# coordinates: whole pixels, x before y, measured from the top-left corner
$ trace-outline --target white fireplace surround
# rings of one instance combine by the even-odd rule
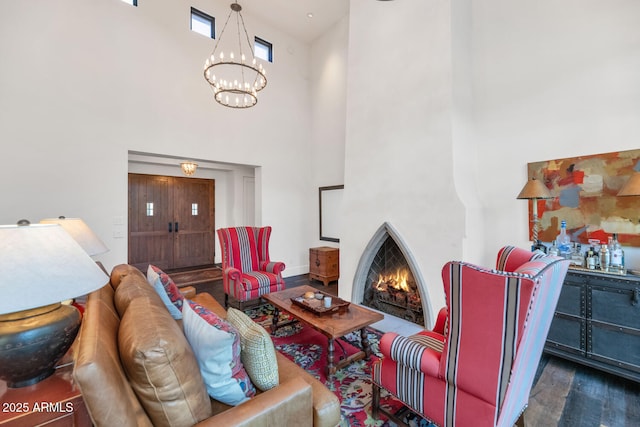
[[[351,302],[362,303],[365,289],[367,285],[367,276],[375,256],[387,238],[390,237],[395,241],[406,260],[410,269],[421,297],[421,302],[424,315],[425,327],[430,328],[432,306],[427,286],[416,261],[401,235],[397,231],[389,222],[385,222],[377,230],[365,248],[357,267],[353,282]]]

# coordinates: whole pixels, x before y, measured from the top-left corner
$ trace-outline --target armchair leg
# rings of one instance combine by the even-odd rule
[[[380,388],[377,384],[373,383],[372,386],[372,419],[377,420],[379,416],[380,394]]]
[[[228,308],[228,304],[229,298],[228,294],[225,293],[224,300],[224,306],[226,310]]]

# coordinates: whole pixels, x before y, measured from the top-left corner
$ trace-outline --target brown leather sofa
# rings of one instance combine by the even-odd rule
[[[154,425],[189,426],[297,426],[334,427],[340,423],[340,406],[338,398],[314,377],[278,353],[279,385],[254,397],[238,406],[231,407],[208,397],[194,354],[182,331],[181,321],[174,320],[143,274],[132,266],[122,264],[113,268],[109,284],[89,295],[76,349],[76,359],[73,375],[80,388],[86,405],[95,426],[150,426]],[[226,312],[209,293],[201,293],[191,299],[222,317],[226,317]]]

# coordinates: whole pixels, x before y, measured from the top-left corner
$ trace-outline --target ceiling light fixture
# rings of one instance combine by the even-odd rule
[[[231,10],[229,14],[212,53],[205,63],[204,70],[204,77],[212,88],[215,100],[222,105],[231,108],[248,108],[253,106],[258,102],[257,93],[265,87],[267,82],[266,71],[261,63],[257,63],[253,48],[248,35],[241,12],[242,8],[236,1],[230,5]],[[238,41],[238,58],[232,50],[227,57],[222,51],[216,56],[218,46],[222,40],[225,30],[233,13],[235,13]],[[244,48],[243,46],[242,32],[246,40]],[[251,55],[248,59],[245,55]]]

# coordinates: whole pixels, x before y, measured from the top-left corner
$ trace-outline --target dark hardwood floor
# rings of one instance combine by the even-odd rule
[[[529,406],[525,413],[525,422],[528,427],[621,427],[640,426],[640,384],[553,356],[543,355],[539,365],[529,401]],[[329,293],[337,295],[337,283],[333,282],[326,288],[321,282],[309,281],[307,275],[300,275],[286,278],[287,288],[308,284]],[[212,282],[196,285],[197,292],[209,292],[223,305],[224,295],[221,280]]]

